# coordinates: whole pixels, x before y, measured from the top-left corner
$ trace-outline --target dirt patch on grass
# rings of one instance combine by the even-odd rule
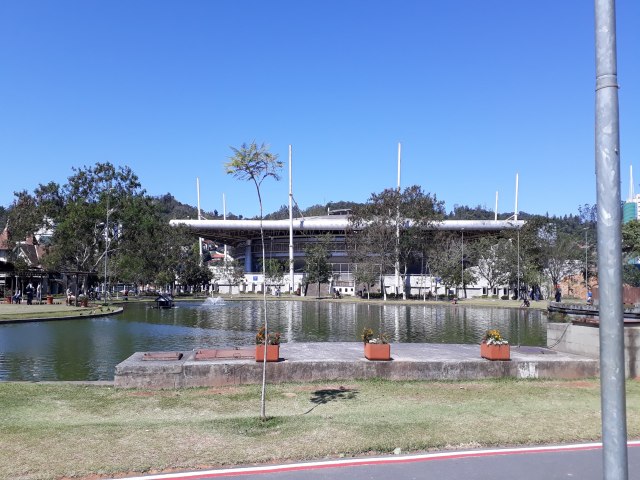
[[[599,388],[599,382],[593,381],[569,381],[557,384],[558,387],[567,388],[583,388],[588,389],[595,388]]]
[[[201,391],[203,395],[229,395],[240,394],[241,390],[236,387],[212,387]]]
[[[170,398],[177,397],[181,395],[179,391],[157,390],[132,390],[127,392],[127,396],[132,397],[151,397]]]

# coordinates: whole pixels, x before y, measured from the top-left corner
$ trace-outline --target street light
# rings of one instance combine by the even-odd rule
[[[588,241],[587,239],[588,227],[584,227],[585,235],[585,287],[588,291]]]
[[[462,228],[461,231],[461,279],[462,293],[464,293],[464,228]],[[461,299],[462,295],[460,295]]]
[[[104,301],[106,302],[107,298],[108,286],[108,262],[109,240],[109,219],[110,211],[109,206],[110,194],[113,189],[111,186],[107,191],[107,207],[106,212],[105,235],[105,252],[104,259],[105,257],[104,266]]]
[[[516,299],[517,301],[520,297],[520,229],[518,229],[517,232],[517,290]]]

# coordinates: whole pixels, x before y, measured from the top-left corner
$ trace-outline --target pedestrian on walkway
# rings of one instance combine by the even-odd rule
[[[27,305],[32,305],[34,291],[33,287],[31,283],[28,283],[27,287],[25,288],[25,292],[27,296]]]

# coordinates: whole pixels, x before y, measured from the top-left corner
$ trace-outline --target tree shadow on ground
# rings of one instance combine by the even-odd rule
[[[355,399],[359,391],[346,388],[347,387],[340,386],[339,388],[333,389],[325,389],[314,391],[310,399],[314,406],[304,413],[305,415],[309,413],[319,406],[333,401],[342,400],[348,400]]]

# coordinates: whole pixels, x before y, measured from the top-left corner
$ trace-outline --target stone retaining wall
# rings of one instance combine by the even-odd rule
[[[559,351],[599,359],[599,335],[600,329],[596,326],[575,325],[570,323],[548,323],[547,328],[547,346]],[[625,326],[624,331],[625,353],[625,373],[628,378],[634,378],[640,375],[640,327]]]

